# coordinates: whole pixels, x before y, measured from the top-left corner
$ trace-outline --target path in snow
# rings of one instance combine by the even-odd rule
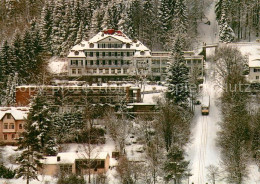
[[[210,21],[210,25],[206,24],[205,25],[205,21],[202,22],[198,25],[199,39],[201,42],[202,44],[203,42],[207,44],[217,43],[218,41],[218,24],[216,20],[215,9],[215,4],[216,4],[215,0],[214,0],[205,13],[205,17]]]
[[[216,142],[217,132],[219,131],[219,127],[218,123],[221,117],[220,114],[220,107],[217,106],[217,99],[219,94],[218,89],[215,85],[214,81],[215,75],[214,64],[207,62],[206,65],[206,74],[205,81],[203,85],[202,96],[210,96],[210,114],[207,116],[201,116],[200,106],[196,106],[195,115],[193,122],[192,135],[192,142],[187,150],[188,156],[191,162],[190,166],[192,175],[190,178],[190,183],[194,182],[194,184],[203,184],[209,182],[206,177],[207,173],[206,167],[212,164],[217,166],[220,160],[220,151],[216,146]]]

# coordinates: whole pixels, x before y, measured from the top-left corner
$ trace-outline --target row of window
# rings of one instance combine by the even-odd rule
[[[254,68],[254,72],[260,72],[260,69]]]
[[[102,60],[96,60],[98,61],[89,60],[91,61],[86,61],[85,64],[88,65],[129,65],[130,63],[130,61],[126,61],[122,60],[121,61],[115,60],[111,61],[113,60],[107,60],[109,61],[104,60],[100,61]]]
[[[7,124],[9,123],[4,123],[4,129],[15,129],[15,127],[14,123],[11,123]],[[23,124],[19,124],[19,129],[23,129]]]
[[[85,72],[91,74],[127,74],[128,72],[128,70],[126,69],[110,69],[110,72],[109,69],[98,69],[100,70],[94,69],[89,69]],[[72,69],[72,74],[82,74],[82,69]]]
[[[100,57],[102,57],[100,56],[104,57],[108,56],[109,57],[126,56],[129,57],[134,55],[134,52],[85,52],[85,56],[88,57],[88,56],[91,57],[95,57],[93,56]]]
[[[4,134],[3,137],[4,140],[8,140],[8,134]],[[11,134],[11,139],[14,140],[15,138],[15,134]]]
[[[85,65],[104,65],[102,66],[109,65],[129,65],[130,63],[130,61],[118,60],[107,60],[109,61],[105,60],[96,60],[98,61],[91,60],[87,60],[86,62],[85,60]],[[83,66],[83,60],[71,60],[70,64],[73,66]]]
[[[201,64],[202,62],[203,61],[198,59],[196,60],[186,60],[186,64]]]
[[[201,64],[202,62],[203,61],[198,59],[196,60],[187,59],[186,62],[186,64]],[[156,65],[154,64],[161,65],[159,64],[163,65],[166,65],[168,61],[164,60],[161,62],[159,61],[161,60],[152,60],[152,64]]]
[[[111,43],[100,43],[99,45],[98,43],[98,48],[122,48],[123,46],[123,44]],[[128,47],[126,48],[130,48],[130,44],[125,45]],[[95,46],[91,47],[92,48]]]

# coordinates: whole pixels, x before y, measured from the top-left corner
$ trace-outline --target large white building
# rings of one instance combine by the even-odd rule
[[[104,31],[100,32],[88,41],[83,41],[72,48],[68,56],[68,73],[69,77],[86,77],[86,80],[89,80],[93,82],[105,82],[109,80],[127,80],[130,76],[146,77],[158,80],[165,80],[168,59],[171,53],[167,52],[152,52],[138,40],[132,40],[120,31],[116,31],[112,29]],[[203,74],[204,59],[202,55],[197,55],[193,51],[189,52],[184,52],[184,56],[191,73],[196,65],[199,69]]]
[[[86,76],[94,82],[98,82],[110,80],[126,80],[129,76],[142,75],[148,75],[151,71],[151,51],[138,40],[132,40],[128,38],[125,34],[120,31],[116,31],[111,29],[112,30],[108,30],[100,32],[88,41],[83,41],[79,44],[73,47],[70,52],[68,56],[69,61],[68,66],[68,75],[72,77],[77,77]]]

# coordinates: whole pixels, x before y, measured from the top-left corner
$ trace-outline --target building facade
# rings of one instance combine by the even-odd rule
[[[249,73],[248,78],[249,82],[256,83],[260,83],[260,57],[254,58],[256,57],[249,57]]]
[[[29,109],[24,107],[1,107],[0,110],[0,142],[3,144],[10,144],[12,145],[17,143],[17,139],[19,138],[21,133],[24,132],[24,125],[26,121],[28,113],[29,113]]]
[[[159,80],[164,81],[166,77],[167,73],[168,61],[170,56],[170,52],[152,52],[151,55],[152,53],[151,72],[151,77],[155,79],[155,80]],[[189,74],[192,75],[194,71],[195,72],[198,72],[200,77],[204,76],[203,75],[204,65],[204,56],[202,55],[196,55],[194,51],[184,51],[184,56],[186,64],[189,69]]]
[[[150,73],[151,57],[151,51],[138,40],[132,40],[128,38],[125,34],[120,31],[116,31],[111,29],[111,30],[102,31],[88,41],[83,41],[79,44],[73,47],[70,52],[68,56],[68,75],[71,77],[88,77],[91,81],[96,82],[105,82],[109,80],[115,81],[118,80],[126,80],[130,76],[142,75],[146,75]]]
[[[91,104],[106,104],[119,105],[125,103],[141,102],[141,92],[139,87],[129,86],[131,85],[121,86],[112,85],[110,86],[76,86],[71,85],[65,86],[55,86],[47,85],[45,86],[20,86],[16,87],[16,104],[22,106],[28,106],[33,96],[40,92],[47,98],[48,102],[51,106],[61,107],[61,108],[65,107],[66,108],[76,106],[83,106]]]
[[[152,52],[138,40],[130,40],[125,34],[120,31],[116,31],[111,29],[111,30],[102,31],[88,41],[83,41],[72,48],[68,56],[68,77],[79,78],[85,77],[90,82],[102,82],[122,80],[126,81],[132,77],[147,77],[156,80],[165,80],[167,70],[168,61],[170,54],[169,52]],[[188,66],[191,72],[197,65],[203,71],[203,62],[204,60],[202,55],[197,55],[193,52],[183,52]]]

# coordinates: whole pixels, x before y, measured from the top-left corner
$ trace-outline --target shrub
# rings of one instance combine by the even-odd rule
[[[11,169],[4,166],[5,165],[0,165],[0,176],[1,178],[10,179],[14,178],[14,177],[16,173],[15,171]]]
[[[62,175],[62,177],[61,175],[57,182],[57,184],[85,184],[86,182],[82,176],[72,175],[66,176]]]

